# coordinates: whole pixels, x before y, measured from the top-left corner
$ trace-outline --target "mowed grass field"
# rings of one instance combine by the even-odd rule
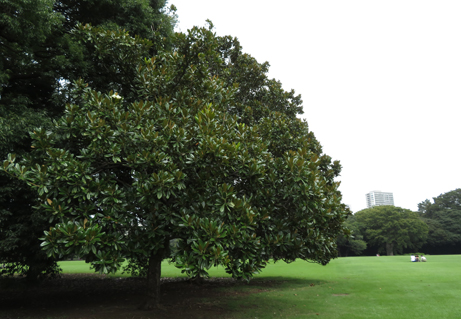
[[[349,257],[335,259],[325,266],[298,261],[290,264],[280,262],[271,264],[252,280],[251,285],[240,285],[221,289],[227,290],[225,303],[230,311],[226,318],[308,318],[312,317],[331,318],[461,318],[461,256],[453,255],[449,256],[428,256],[428,262],[412,263],[409,256],[379,257]],[[88,272],[88,266],[82,262],[61,262],[62,269],[67,273]],[[164,262],[162,269],[162,277],[175,277],[182,276],[179,270]],[[218,268],[211,271],[211,277],[227,277],[223,269]],[[204,304],[217,302],[211,299],[200,301]]]

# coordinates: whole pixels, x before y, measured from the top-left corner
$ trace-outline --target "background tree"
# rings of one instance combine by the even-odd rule
[[[186,34],[178,34],[173,42],[175,50],[160,52],[151,59],[133,61],[137,76],[134,82],[139,100],[131,101],[114,91],[104,94],[92,90],[80,80],[72,96],[73,104],[69,105],[64,116],[55,122],[53,130],[36,129],[33,134],[33,153],[18,165],[11,154],[2,168],[25,181],[36,190],[40,199],[39,210],[55,224],[46,234],[42,244],[51,256],[81,255],[101,272],[115,271],[126,258],[147,262],[148,297],[145,308],[155,307],[159,300],[160,261],[168,257],[190,277],[205,276],[211,266],[221,264],[235,278],[249,278],[264,267],[269,259],[291,261],[298,258],[324,264],[336,256],[336,238],[344,229],[343,222],[349,214],[334,179],[340,173],[340,165],[322,152],[320,145],[309,132],[306,123],[280,112],[271,111],[256,124],[248,125],[240,121],[238,114],[230,114],[238,86],[220,80],[209,72],[216,66],[226,67],[219,53],[219,39],[210,30],[194,28]],[[85,26],[79,29],[98,46],[115,37],[111,51],[116,61],[132,48],[148,48],[152,42],[138,38],[134,39],[119,31],[103,34],[96,28]],[[292,126],[300,128],[306,135],[290,134]],[[290,141],[291,149],[284,149],[283,141]],[[175,241],[175,249],[171,249],[170,242]]]
[[[432,254],[460,254],[461,252],[461,189],[456,189],[433,198],[433,202],[426,200],[417,205],[420,215],[424,221],[428,224],[429,230],[427,241],[423,248],[425,252]]]
[[[424,243],[427,237],[428,229],[427,225],[419,218],[418,213],[403,208],[392,206],[376,206],[371,208],[365,209],[355,213],[355,217],[360,226],[361,231],[364,235],[365,241],[371,245],[376,245],[379,249],[378,253],[386,252],[388,256],[394,255],[394,251],[401,254],[404,248],[409,248],[417,251]]]
[[[355,256],[361,255],[363,251],[367,248],[367,243],[363,240],[363,236],[361,233],[360,228],[357,222],[355,215],[350,215],[347,219],[344,224],[351,232],[349,236],[342,234],[339,235],[337,240],[338,252],[339,257],[346,257],[350,255],[357,255]]]
[[[165,7],[167,1],[148,1],[144,0],[128,1],[103,1],[0,0],[0,158],[4,158],[11,152],[22,155],[30,151],[30,131],[39,126],[46,127],[51,125],[51,119],[61,115],[70,97],[68,86],[71,82],[81,77],[91,84],[94,89],[106,90],[110,87],[124,93],[128,99],[134,77],[134,71],[119,61],[109,61],[88,41],[82,41],[81,35],[73,29],[78,23],[90,23],[101,26],[101,33],[111,28],[123,27],[135,34],[139,34],[158,44],[169,45],[163,38],[169,39],[175,23],[174,7],[170,10]],[[32,210],[36,197],[23,183],[0,174],[0,260],[7,263],[7,268],[2,269],[2,274],[22,273],[32,280],[44,273],[54,273],[58,270],[54,261],[47,258],[40,249],[38,240],[49,221]],[[145,56],[151,56],[157,49],[153,44],[148,52],[144,52]],[[110,46],[107,42],[105,47],[100,49],[110,50]]]

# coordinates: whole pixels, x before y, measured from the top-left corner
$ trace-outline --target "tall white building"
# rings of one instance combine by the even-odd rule
[[[389,205],[394,205],[393,193],[387,192],[376,191],[372,191],[366,194],[367,207],[369,208],[374,206]]]

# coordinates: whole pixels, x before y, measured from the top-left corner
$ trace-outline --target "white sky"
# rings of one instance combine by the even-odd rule
[[[419,202],[461,187],[460,109],[461,99],[461,1],[389,0],[384,1],[366,0],[237,0],[231,1],[209,0],[168,0],[178,8],[178,30],[185,31],[195,25],[204,26],[206,18],[212,20],[217,35],[232,35],[239,39],[245,52],[251,54],[260,62],[268,61],[271,65],[269,77],[279,79],[287,90],[292,89],[303,96],[305,117],[324,148],[325,153],[341,162],[343,169],[340,179],[344,202],[355,212],[366,207],[365,194],[374,189],[393,193],[396,206],[416,210]]]

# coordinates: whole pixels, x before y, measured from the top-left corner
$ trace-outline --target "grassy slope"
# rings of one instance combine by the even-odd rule
[[[279,263],[270,265],[252,281],[251,286],[226,289],[256,289],[261,284],[260,289],[267,289],[260,281],[275,280],[281,284],[261,293],[232,297],[228,297],[228,303],[234,311],[229,318],[307,318],[313,316],[325,318],[408,318],[414,316],[421,318],[461,318],[461,306],[459,302],[461,295],[461,256],[428,256],[428,263],[411,263],[409,257],[353,257],[336,259],[325,267],[300,261],[291,264]],[[80,262],[63,262],[62,266],[65,272],[84,272],[88,270],[88,266]],[[180,275],[179,271],[170,265],[164,263],[163,276],[170,277]],[[212,271],[212,276],[226,276],[222,268]]]

